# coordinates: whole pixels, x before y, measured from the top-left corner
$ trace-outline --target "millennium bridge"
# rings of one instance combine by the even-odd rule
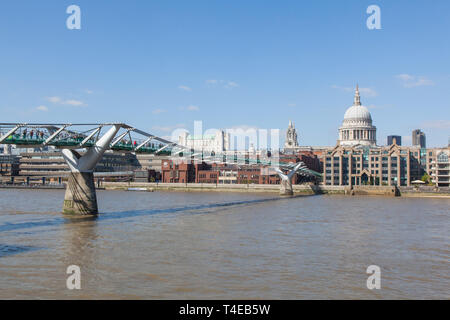
[[[236,154],[217,154],[210,152],[194,150],[123,123],[67,123],[63,124],[33,123],[0,123],[0,144],[8,144],[15,145],[20,148],[39,148],[50,146],[61,150],[63,156],[70,169],[63,206],[63,213],[72,214],[98,214],[98,209],[94,179],[94,170],[97,164],[101,159],[105,151],[110,150],[118,152],[126,152],[159,155],[167,155],[172,161],[195,161],[208,163],[235,164],[271,167],[281,177],[280,195],[286,196],[293,195],[292,178],[295,173],[306,176],[315,177],[321,177],[321,174],[307,168],[303,162],[294,163],[280,162],[278,157],[269,157],[262,159],[239,158]]]

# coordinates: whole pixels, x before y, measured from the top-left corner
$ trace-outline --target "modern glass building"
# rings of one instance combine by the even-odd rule
[[[395,138],[395,143],[399,146],[403,145],[402,144],[402,137],[397,135],[391,135],[387,137],[387,145],[389,146],[393,144],[394,144],[394,140]]]

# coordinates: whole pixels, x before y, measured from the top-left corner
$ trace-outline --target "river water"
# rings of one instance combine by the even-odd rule
[[[449,217],[450,199],[401,198],[349,196],[306,196],[282,200],[277,195],[237,193],[210,193],[97,191],[101,214],[96,218],[70,218],[60,214],[64,190],[0,190],[0,298],[7,299],[219,299],[450,299],[450,228]],[[369,290],[366,285],[368,265],[378,265],[381,269],[381,290]],[[81,290],[68,290],[66,285],[68,265],[78,265],[81,271]]]

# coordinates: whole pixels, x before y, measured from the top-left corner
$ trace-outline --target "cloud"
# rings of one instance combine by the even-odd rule
[[[216,85],[218,82],[218,80],[206,80],[206,84],[209,85]]]
[[[188,111],[199,111],[200,109],[198,106],[190,105],[186,108]]]
[[[369,88],[359,88],[359,91],[365,96],[369,97],[373,97],[377,96],[377,92],[373,89]]]
[[[62,101],[63,100],[59,97],[55,96],[53,97],[49,97],[46,99],[50,102],[54,103],[58,103]]]
[[[200,111],[200,107],[198,106],[192,105],[188,105],[190,106],[183,106],[179,107],[179,110],[186,111]]]
[[[228,81],[226,85],[223,87],[228,88],[234,88],[239,87],[239,86],[236,82],[230,81]]]
[[[193,90],[189,87],[184,85],[181,85],[177,87],[180,88],[178,89],[189,92]]]
[[[95,92],[91,90],[89,90],[88,89],[84,91],[88,94],[92,94]]]
[[[414,76],[412,76],[408,74],[400,74],[396,76],[397,78],[402,80],[405,81],[410,81],[414,80]]]
[[[374,97],[378,95],[376,91],[374,89],[366,87],[359,87],[359,91],[364,95],[362,96],[370,97]],[[345,87],[336,85],[332,85],[331,88],[336,89],[342,90],[348,92],[354,92],[355,90],[355,88],[349,87]]]
[[[185,126],[186,125],[182,123],[171,126],[153,126],[152,129],[157,131],[166,132],[170,132],[176,129],[180,128],[184,128]],[[169,135],[168,137],[170,137]]]
[[[395,76],[395,77],[401,81],[402,85],[406,88],[410,88],[422,86],[430,86],[435,85],[433,81],[423,76],[417,76],[406,74],[400,74]]]
[[[164,112],[166,112],[166,110],[159,108],[155,109],[151,112],[154,114],[160,114]]]
[[[81,106],[85,105],[82,101],[76,100],[65,100],[67,101],[63,101],[62,104],[74,106]]]
[[[63,100],[63,99],[57,96],[52,96],[54,97],[47,97],[47,100],[52,103],[55,104],[67,105],[74,106],[85,106],[87,105],[83,102],[78,100],[71,99],[67,100]]]
[[[239,87],[239,84],[234,81],[226,80],[206,80],[206,82],[207,86],[211,87],[220,86],[224,88],[231,89]]]
[[[151,128],[154,130],[165,132],[169,132],[173,130],[175,128],[171,126],[155,126]]]
[[[428,121],[423,123],[422,126],[423,128],[438,129],[442,129],[446,130],[450,129],[450,121],[448,120],[435,120],[433,121]]]
[[[47,112],[48,111],[48,107],[44,106],[45,105],[41,105],[35,108],[37,109],[35,110]]]
[[[294,103],[288,103],[288,106],[290,107],[294,107],[297,105]]]

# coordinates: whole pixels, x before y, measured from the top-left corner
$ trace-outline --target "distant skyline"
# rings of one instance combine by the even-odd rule
[[[335,145],[346,109],[352,105],[355,85],[359,84],[362,104],[369,108],[377,131],[377,143],[385,146],[388,135],[401,135],[403,145],[411,145],[412,130],[419,129],[426,133],[427,147],[447,147],[450,134],[450,44],[448,37],[450,26],[450,2],[446,0],[429,2],[404,0],[392,1],[363,0],[333,1],[206,1],[123,1],[51,0],[42,2],[18,0],[2,3],[0,14],[0,104],[1,122],[124,122],[162,136],[168,136],[176,128],[184,127],[193,133],[194,120],[203,120],[203,129],[218,128],[250,127],[281,130],[282,146],[289,120],[295,121],[300,145]],[[73,3],[81,8],[81,30],[69,30],[66,26],[66,8]],[[367,7],[374,4],[381,8],[381,30],[370,30],[366,27]]]

